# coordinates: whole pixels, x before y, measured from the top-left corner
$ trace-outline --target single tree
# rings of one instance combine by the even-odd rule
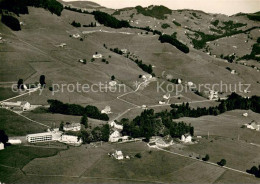
[[[225,166],[226,164],[226,160],[225,159],[221,159],[221,161],[217,163],[217,164],[221,166]]]
[[[209,159],[209,155],[207,153],[206,156],[201,160],[206,161],[210,160]]]
[[[4,130],[0,130],[0,142],[2,142],[5,146],[8,141],[8,137],[5,132]]]
[[[111,77],[111,80],[115,81],[113,80],[115,80],[115,76],[113,74]]]
[[[80,123],[84,125],[86,129],[87,127],[88,129],[88,119],[87,115],[84,114],[81,119]]]
[[[45,75],[41,75],[39,81],[41,85],[41,87],[44,87],[46,83],[45,82]]]
[[[23,79],[19,79],[17,84],[17,88],[20,89],[24,89],[23,83]]]
[[[60,124],[59,131],[63,131],[64,124],[63,120]]]

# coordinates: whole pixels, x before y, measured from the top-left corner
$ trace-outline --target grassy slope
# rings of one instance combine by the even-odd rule
[[[29,133],[36,133],[41,132],[46,130],[46,127],[36,124],[27,120],[8,110],[4,109],[0,109],[0,129],[5,131],[8,136],[23,136]]]

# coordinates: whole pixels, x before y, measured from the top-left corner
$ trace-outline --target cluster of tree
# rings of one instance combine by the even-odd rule
[[[118,48],[113,48],[115,49],[111,48],[110,47],[110,51],[114,52],[120,55],[123,55],[123,52]]]
[[[208,154],[205,154],[207,155],[203,158],[201,159],[204,161],[208,161],[210,158]]]
[[[236,57],[235,54],[227,55],[228,56],[223,56],[223,54],[221,54],[220,57],[221,58],[226,60],[230,63],[234,63],[232,62],[234,61]]]
[[[194,12],[192,12],[192,14],[195,18],[200,19],[202,19]]]
[[[234,22],[230,20],[231,21],[227,21],[221,22],[225,25],[223,26],[221,26],[217,27],[225,31],[226,33],[231,32],[234,30],[236,30],[236,29],[247,25],[248,24],[238,23],[234,23]]]
[[[56,14],[56,15],[60,16],[63,9],[63,5],[59,2],[55,0],[2,0],[0,4],[0,9],[4,9],[14,13],[18,15],[21,14],[28,14],[28,6],[30,6],[42,8],[47,9],[52,13]]]
[[[148,142],[151,136],[162,136],[171,135],[171,137],[180,138],[182,137],[180,136],[189,132],[192,136],[194,133],[194,128],[190,125],[185,124],[187,123],[181,122],[177,123],[172,121],[171,114],[169,113],[162,112],[158,113],[154,113],[154,112],[153,108],[149,110],[145,110],[140,114],[142,115],[138,116],[131,121],[128,119],[123,118],[120,122],[120,124],[123,124],[123,129],[122,133],[123,135],[127,135],[135,138],[140,137],[145,137]]]
[[[171,106],[172,110],[170,112],[172,116],[172,118],[177,119],[181,117],[198,117],[206,115],[218,115],[227,111],[238,109],[243,109],[248,110],[250,109],[255,112],[259,113],[260,111],[260,97],[254,96],[250,98],[244,98],[235,93],[232,93],[226,100],[222,100],[219,106],[206,108],[202,108],[192,109],[189,107],[189,103],[178,105],[172,104]]]
[[[78,21],[77,23],[75,20],[71,23],[72,26],[77,27],[81,27],[81,25]]]
[[[181,51],[185,53],[189,53],[189,48],[184,44],[179,41],[175,38],[169,35],[165,34],[163,36],[162,34],[159,38],[159,39],[161,42],[162,43],[168,43],[174,46]]]
[[[92,13],[94,16],[96,21],[100,22],[99,23],[104,25],[105,26],[118,29],[119,28],[127,27],[131,27],[129,23],[127,21],[123,20],[119,20],[114,17],[113,16],[108,14],[104,12],[97,11],[93,11]]]
[[[79,138],[82,138],[84,144],[87,143],[95,142],[99,141],[103,141],[108,142],[110,133],[110,128],[108,124],[106,124],[100,127],[98,126],[91,130],[91,129],[82,130],[79,136]]]
[[[2,144],[6,145],[9,139],[4,130],[0,130],[0,143],[4,143]]]
[[[215,19],[217,20],[215,20],[210,23],[216,27],[218,26],[219,22],[219,20]]]
[[[253,45],[251,53],[244,56],[239,59],[243,59],[250,60],[250,59],[260,61],[260,56],[259,58],[260,50],[260,36],[257,40],[257,41],[258,42]]]
[[[238,34],[246,33],[259,28],[258,26],[255,26],[245,30],[240,30],[234,29],[227,31],[222,34],[218,35],[213,34],[211,35],[203,33],[204,32],[194,30],[187,28],[188,29],[193,32],[195,33],[196,38],[193,38],[189,36],[188,35],[189,39],[191,39],[195,49],[201,49],[205,47],[206,46],[206,42],[211,41],[213,41],[221,38]],[[198,39],[199,38],[201,39]]]
[[[247,14],[247,17],[251,20],[256,21],[260,21],[260,12],[258,12],[251,14]]]
[[[170,25],[169,24],[165,23],[160,26],[164,29],[166,29],[170,27]]]
[[[152,70],[152,65],[151,64],[147,65],[141,62],[143,61],[141,60],[136,59],[135,62],[143,71],[153,75],[154,77],[153,68]]]
[[[85,108],[80,105],[74,104],[69,104],[67,103],[65,104],[60,101],[56,100],[48,100],[49,105],[50,103],[49,111],[53,113],[58,113],[62,114],[71,115],[81,116],[85,115],[90,118],[102,120],[107,121],[109,120],[109,117],[105,114],[101,113],[97,107],[91,105],[87,105]]]
[[[251,169],[246,171],[247,172],[254,175],[259,178],[260,178],[260,164],[258,168],[255,166],[254,165]]]
[[[181,26],[181,24],[176,21],[173,21],[173,23],[177,26]]]
[[[15,16],[11,14],[6,12],[7,13],[3,13],[2,16],[1,20],[2,22],[3,23],[14,31],[18,31],[21,30],[20,22],[19,21]]]
[[[164,6],[151,6],[147,8],[143,8],[142,6],[136,6],[135,9],[136,9],[138,14],[143,14],[144,16],[148,16],[153,17],[159,19],[164,19],[166,18],[166,14],[172,14],[172,10],[171,10]]]
[[[94,23],[92,22],[88,25],[83,25],[83,27],[96,27],[97,26],[95,21]]]

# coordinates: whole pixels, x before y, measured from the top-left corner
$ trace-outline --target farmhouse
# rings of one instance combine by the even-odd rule
[[[82,144],[82,142],[83,142],[81,138],[79,140],[78,136],[66,135],[62,135],[59,140],[59,142],[61,142],[67,144],[78,146]]]
[[[15,102],[2,102],[0,105],[2,107],[4,107],[8,109],[19,110],[25,111],[30,109],[31,106],[29,102],[23,101],[19,101]]]
[[[123,130],[123,125],[116,124],[116,122],[114,121],[110,122],[109,123],[110,127],[113,128],[120,130]]]
[[[145,74],[147,75],[142,75],[142,79],[146,81],[147,80],[148,80],[152,79],[152,75],[150,74]]]
[[[62,48],[68,45],[65,43],[60,43],[62,44],[58,45],[58,46]]]
[[[256,130],[256,131],[260,131],[260,123],[253,121],[247,124],[244,125],[249,129]]]
[[[161,105],[166,104],[165,100],[161,100],[163,101],[159,101],[160,106]]]
[[[128,50],[126,49],[121,49],[122,53],[125,54],[126,54]]]
[[[168,139],[169,138],[164,137],[164,138],[158,136],[154,136],[152,137],[151,137],[150,141],[147,145],[150,147],[154,148],[159,147],[168,147],[173,144],[173,141]]]
[[[216,91],[210,90],[209,93],[209,97],[208,95],[209,100],[216,100],[220,97],[218,97],[218,92]]]
[[[235,70],[231,70],[231,74],[236,74],[236,71]]]
[[[70,123],[68,122],[64,125],[63,130],[66,131],[80,131],[81,129],[81,124],[79,123]]]
[[[188,134],[185,134],[181,136],[181,141],[185,143],[189,143],[192,142],[192,136]]]
[[[167,100],[170,98],[170,94],[165,94],[167,95],[163,95],[163,98]]]
[[[109,138],[109,142],[118,142],[118,140],[119,140],[121,136],[120,132],[116,130],[117,131],[115,131],[111,134],[110,134]]]
[[[94,53],[93,58],[98,59],[103,57],[102,54],[95,54]]]
[[[248,116],[248,113],[243,113],[243,116],[246,117]]]
[[[101,113],[106,114],[110,114],[111,112],[111,107],[110,106],[106,106],[105,109],[101,110]]]
[[[190,82],[187,83],[188,86],[193,86],[194,84],[194,83],[190,81]]]
[[[113,87],[117,85],[117,82],[115,81],[110,81],[109,84],[109,86]]]
[[[117,151],[116,149],[114,156],[117,160],[121,160],[125,158],[124,157],[122,151]]]
[[[81,37],[78,33],[77,34],[73,34],[73,38],[77,38],[76,39]]]
[[[3,150],[4,149],[4,145],[1,141],[0,143],[0,150]]]

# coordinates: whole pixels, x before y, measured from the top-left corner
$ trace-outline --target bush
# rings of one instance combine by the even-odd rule
[[[134,156],[137,158],[141,158],[142,157],[141,153],[138,153]]]
[[[172,22],[177,26],[181,26],[181,24],[175,21]]]
[[[226,160],[225,159],[221,159],[220,162],[216,163],[221,166],[222,166],[222,167],[226,165]]]
[[[77,22],[75,22],[75,19],[71,24],[72,26],[77,27],[81,27],[81,24]]]
[[[135,9],[136,9],[138,14],[143,14],[144,16],[148,16],[153,17],[159,19],[164,19],[167,17],[164,15],[168,14],[172,14],[172,10],[171,10],[164,6],[156,6],[145,8],[144,8],[141,6],[136,6]]]
[[[166,29],[170,27],[170,25],[169,24],[165,23],[160,26],[164,29]]]
[[[201,159],[204,161],[208,161],[209,159],[209,155],[207,153],[206,156],[203,158]]]

